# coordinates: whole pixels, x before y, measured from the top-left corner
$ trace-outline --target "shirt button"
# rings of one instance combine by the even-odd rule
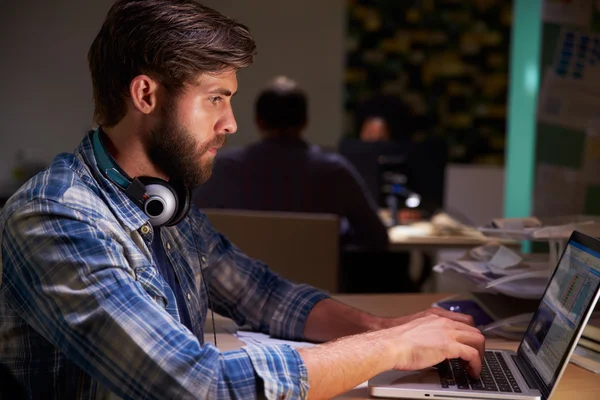
[[[202,262],[206,262],[206,257],[204,256],[201,257]]]
[[[187,295],[188,301],[191,301],[191,296],[189,292]]]
[[[147,225],[143,225],[141,228],[141,230],[142,234],[147,235],[150,231],[150,227]]]
[[[168,250],[169,248],[169,251],[171,247],[170,243],[167,243],[166,246]]]

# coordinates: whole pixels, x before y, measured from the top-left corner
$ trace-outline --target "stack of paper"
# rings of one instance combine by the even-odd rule
[[[596,224],[596,221],[592,219],[588,220],[567,222],[556,224],[544,224],[538,219],[534,217],[526,218],[512,218],[496,219],[491,222],[490,226],[477,228],[478,230],[487,236],[504,238],[518,240],[534,240],[538,241],[561,240],[567,240],[574,230],[589,229],[591,225]],[[600,223],[597,227],[600,228]]]
[[[478,289],[493,292],[498,292],[512,297],[527,298],[540,298],[545,289],[553,268],[549,262],[548,255],[530,254],[524,255],[498,244],[489,244],[469,250],[459,259],[439,264],[434,267],[435,272],[456,276],[476,284]]]

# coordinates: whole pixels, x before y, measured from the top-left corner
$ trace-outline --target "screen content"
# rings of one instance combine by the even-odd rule
[[[600,254],[577,243],[571,242],[568,245],[539,308],[534,316],[533,321],[525,335],[522,347],[522,353],[537,371],[547,386],[553,385],[557,373],[581,322],[589,305],[593,298],[600,283]]]

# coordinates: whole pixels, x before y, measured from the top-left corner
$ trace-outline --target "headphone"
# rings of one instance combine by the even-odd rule
[[[155,227],[176,225],[188,214],[191,203],[191,192],[189,188],[180,182],[171,183],[159,178],[142,176],[131,179],[119,166],[103,146],[101,136],[101,127],[92,133],[92,146],[98,167],[105,176],[123,190],[128,197],[141,208],[147,216],[151,225]]]

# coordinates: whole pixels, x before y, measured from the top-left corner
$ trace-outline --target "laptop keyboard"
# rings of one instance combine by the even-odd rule
[[[479,379],[475,379],[470,376],[460,359],[453,359],[445,361],[437,365],[441,384],[443,388],[454,388],[468,390],[476,390],[502,392],[513,392],[520,393],[522,392],[501,353],[498,352],[486,351],[482,371]]]

